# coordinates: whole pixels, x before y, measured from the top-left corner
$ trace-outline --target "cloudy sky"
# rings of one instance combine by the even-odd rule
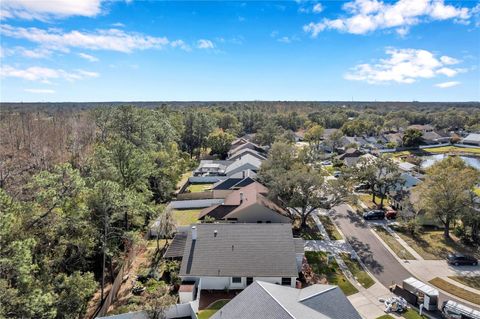
[[[26,0],[2,0],[0,11],[0,81],[0,101],[135,101],[158,100],[339,100],[464,101],[480,100],[480,5],[478,1],[410,0],[380,1],[375,0],[331,1],[270,1],[182,2],[178,1]]]

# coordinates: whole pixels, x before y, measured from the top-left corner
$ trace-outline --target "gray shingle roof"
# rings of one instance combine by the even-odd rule
[[[361,317],[342,292],[337,286],[325,285],[314,285],[303,289],[299,289],[262,282],[257,281],[251,285],[216,313],[211,319],[235,319],[239,318],[256,319],[301,319],[305,318],[314,319],[360,319]]]
[[[251,277],[298,277],[298,272],[296,262],[295,245],[290,224],[196,224],[197,240],[193,241],[189,230],[180,271],[180,276]],[[216,229],[217,235],[213,236]]]

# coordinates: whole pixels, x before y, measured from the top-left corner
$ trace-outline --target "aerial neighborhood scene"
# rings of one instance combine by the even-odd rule
[[[427,319],[480,319],[480,2],[440,0],[152,1],[142,0],[0,0],[0,318],[43,319]]]

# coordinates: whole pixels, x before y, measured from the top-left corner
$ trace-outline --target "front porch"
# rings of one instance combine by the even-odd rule
[[[227,290],[229,291],[221,290],[202,290],[200,293],[199,306],[199,310],[201,310],[205,309],[210,305],[215,302],[219,300],[230,300],[232,299],[242,291],[243,290]]]

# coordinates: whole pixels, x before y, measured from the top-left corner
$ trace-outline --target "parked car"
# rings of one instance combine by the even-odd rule
[[[457,266],[460,265],[471,265],[475,266],[478,265],[478,261],[475,257],[458,253],[453,253],[455,254],[449,254],[447,258],[447,262],[448,264]]]
[[[396,219],[397,215],[397,211],[393,210],[394,209],[390,209],[386,211],[385,216],[388,219]]]
[[[363,218],[366,220],[380,220],[385,218],[385,212],[382,210],[372,210],[367,212],[366,211],[363,215]]]
[[[358,191],[362,191],[367,190],[369,189],[369,185],[364,183],[363,183],[356,185],[354,190],[358,192]]]

